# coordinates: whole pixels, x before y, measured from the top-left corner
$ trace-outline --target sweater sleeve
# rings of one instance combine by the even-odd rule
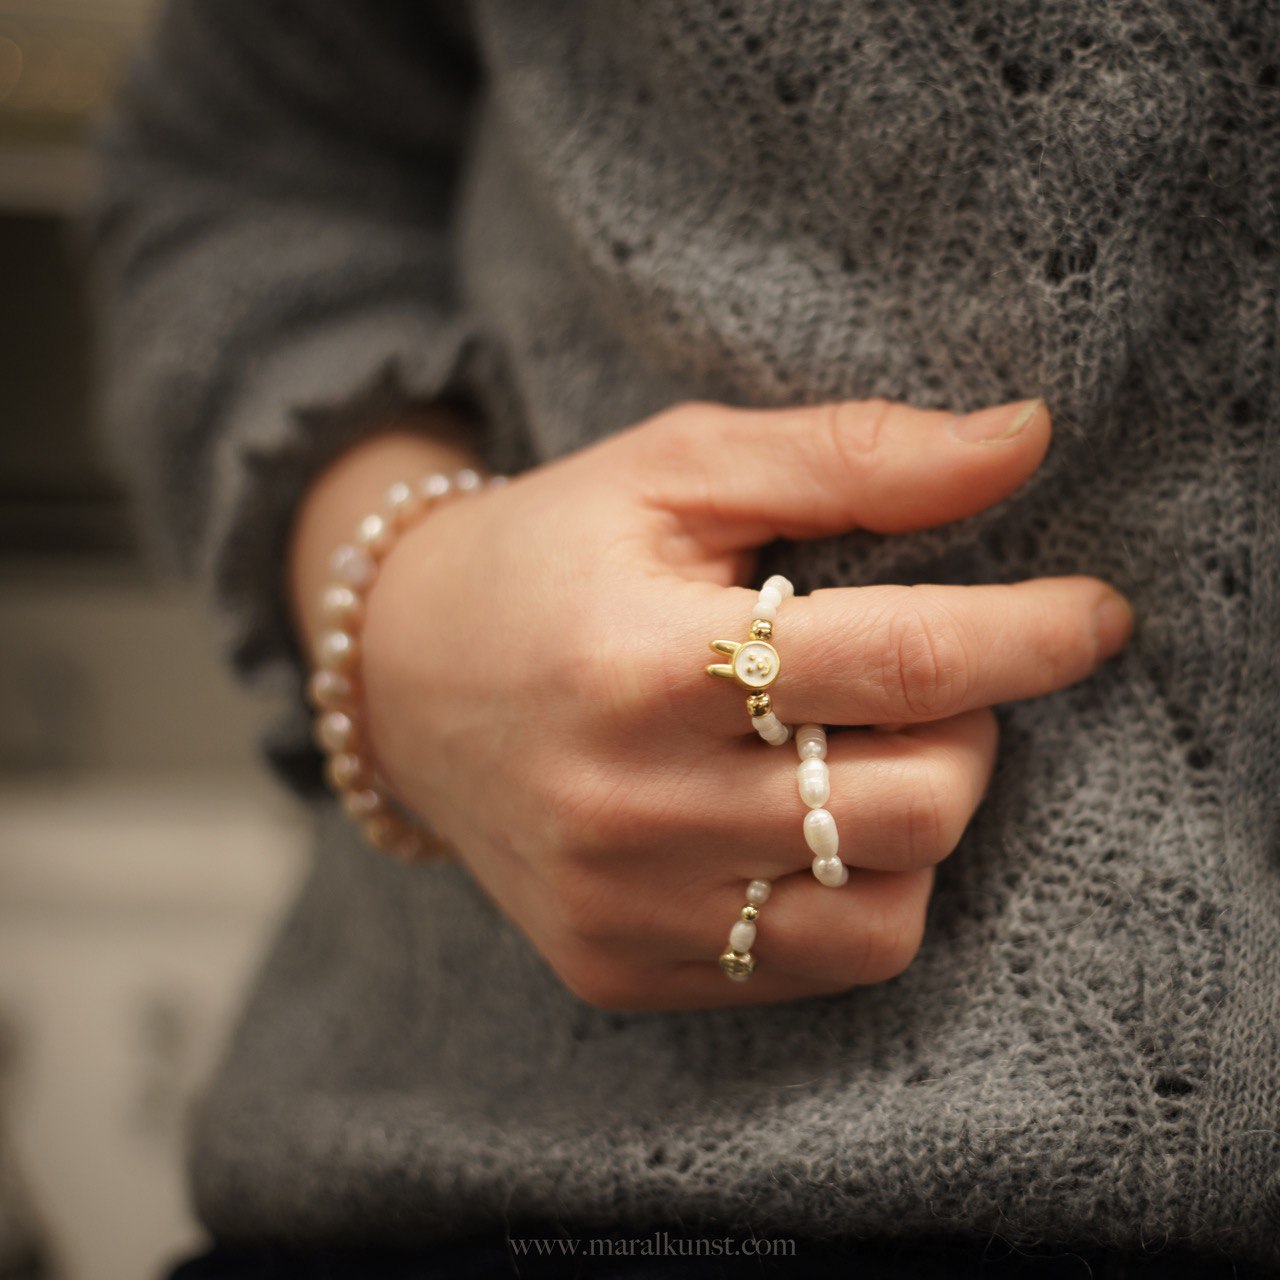
[[[303,789],[318,782],[318,759],[307,744],[301,661],[289,626],[283,570],[291,513],[310,480],[359,435],[416,401],[462,400],[470,335],[451,288],[450,213],[478,72],[457,4],[380,5],[348,0],[172,0],[101,136],[101,183],[90,220],[99,321],[101,419],[109,458],[137,496],[144,537],[162,560],[194,580],[213,606],[229,661],[247,682],[281,697],[284,718],[267,739],[268,756]]]

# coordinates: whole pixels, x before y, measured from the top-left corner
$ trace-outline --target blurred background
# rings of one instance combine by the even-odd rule
[[[151,577],[134,534],[128,501],[106,474],[93,436],[87,323],[74,223],[91,179],[89,134],[150,21],[154,0],[0,0],[0,644],[0,1279],[140,1280],[201,1242],[186,1202],[182,1148],[185,1115],[220,1051],[257,960],[301,870],[303,842],[298,814],[256,761],[254,708],[221,668],[207,621],[191,598]]]

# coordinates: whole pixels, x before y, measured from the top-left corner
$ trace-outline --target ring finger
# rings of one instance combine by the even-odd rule
[[[639,809],[634,822],[625,813],[617,816],[618,843],[607,854],[637,879],[637,891],[662,863],[664,875],[678,876],[693,896],[719,885],[743,883],[752,878],[773,879],[807,869],[813,856],[804,838],[804,818],[809,809],[797,791],[797,755],[793,747],[772,748],[752,736],[726,750],[704,755],[691,767],[676,772],[665,768],[647,784],[633,782],[629,791]],[[943,721],[881,733],[856,730],[830,734],[826,758],[831,794],[823,807],[833,815],[839,835],[839,857],[849,866],[881,871],[911,871],[936,864],[954,849],[985,793],[994,765],[997,741],[996,719],[990,709],[980,709]],[[625,833],[636,832],[634,845]]]

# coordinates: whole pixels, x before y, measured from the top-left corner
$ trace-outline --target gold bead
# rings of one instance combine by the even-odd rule
[[[764,619],[757,619],[752,622],[750,634],[753,639],[768,641],[771,640],[773,632],[773,625],[771,621]]]
[[[748,903],[741,909],[740,918],[745,922],[753,922],[759,917],[759,911],[756,905]]]
[[[762,692],[751,695],[746,699],[747,707],[752,717],[759,718],[770,713],[772,709],[771,696],[766,692]]]
[[[727,948],[719,957],[719,963],[722,970],[730,979],[741,981],[751,976],[756,964],[755,959],[749,952],[743,953],[735,951],[731,948]]]

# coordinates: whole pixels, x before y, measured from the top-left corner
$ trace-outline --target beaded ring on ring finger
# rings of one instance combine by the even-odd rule
[[[848,868],[839,857],[839,835],[834,816],[825,807],[830,797],[830,771],[826,762],[827,736],[822,725],[805,723],[796,730],[795,740],[800,763],[797,769],[797,781],[800,798],[809,808],[803,823],[804,838],[814,856],[811,869],[814,875],[825,887],[838,888],[848,882]]]

